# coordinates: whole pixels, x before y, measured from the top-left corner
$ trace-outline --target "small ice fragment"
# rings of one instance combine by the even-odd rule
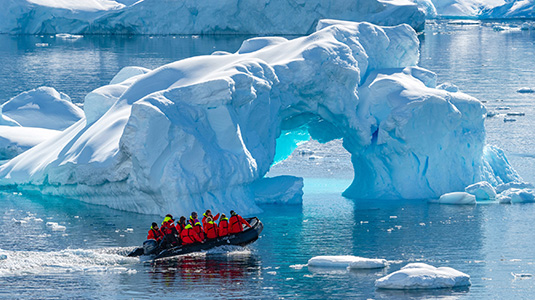
[[[514,278],[517,279],[523,279],[532,278],[533,276],[532,274],[528,273],[511,273]]]
[[[46,225],[48,227],[53,227],[58,225],[58,223],[54,222],[47,222]]]
[[[305,267],[306,266],[308,265],[304,264],[296,264],[294,265],[290,265],[289,267],[293,269],[299,270]]]
[[[508,112],[507,115],[510,116],[525,116],[525,113],[523,112]]]
[[[6,260],[8,258],[7,255],[3,254],[0,254],[0,260]]]
[[[519,93],[535,93],[535,89],[533,88],[527,87],[523,87],[519,89],[516,91]]]
[[[506,122],[514,122],[517,120],[513,118],[509,118],[505,117],[503,120],[504,124]]]
[[[66,229],[66,227],[65,226],[56,224],[56,225],[51,227],[51,230],[54,231],[65,231]]]
[[[426,224],[424,223],[419,223],[420,226],[426,226]]]
[[[308,262],[308,267],[338,268],[363,269],[383,268],[387,265],[387,261],[383,259],[372,259],[355,256],[318,256],[311,258]]]
[[[34,221],[37,222],[43,222],[43,219],[39,218],[35,218]]]
[[[127,232],[133,232],[134,231],[133,228],[128,228],[124,231]]]
[[[504,106],[500,106],[502,107],[497,107],[496,110],[510,110],[510,107]]]
[[[268,272],[267,273],[267,274],[271,275],[275,275],[278,273],[275,271],[270,271]]]
[[[390,216],[390,219],[397,219],[397,216]]]

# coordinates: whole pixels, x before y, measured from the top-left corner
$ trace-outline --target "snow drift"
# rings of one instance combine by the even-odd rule
[[[21,189],[38,187],[44,194],[60,195],[115,208],[146,213],[164,214],[171,211],[189,211],[210,208],[221,211],[233,208],[243,214],[257,212],[252,185],[267,173],[275,157],[276,141],[282,131],[307,129],[313,139],[324,142],[342,137],[344,147],[351,153],[356,177],[344,195],[354,198],[436,198],[444,193],[463,189],[470,184],[484,180],[496,185],[519,179],[499,149],[485,147],[484,117],[487,111],[479,101],[465,94],[436,89],[436,74],[415,66],[419,57],[417,33],[409,26],[381,27],[366,23],[326,21],[319,22],[316,33],[291,40],[279,37],[254,38],[246,41],[236,53],[194,57],[169,64],[144,74],[135,72],[121,82],[98,88],[91,119],[82,119],[56,137],[40,144],[0,167],[0,185],[16,185]],[[289,177],[288,191],[295,195],[296,179]],[[269,190],[269,184],[262,189]]]
[[[406,23],[419,30],[423,30],[425,19],[424,15],[415,4],[408,1],[368,0],[343,0],[331,1],[317,0],[307,1],[273,0],[255,1],[221,0],[216,2],[207,0],[193,1],[148,0],[134,1],[120,1],[128,5],[109,0],[85,0],[81,1],[47,0],[1,0],[5,11],[0,13],[0,33],[33,34],[53,33],[90,34],[305,34],[312,32],[319,19],[332,18],[353,21],[367,21],[381,25],[395,25]]]

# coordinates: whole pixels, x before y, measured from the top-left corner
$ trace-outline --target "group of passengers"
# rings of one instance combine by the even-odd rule
[[[243,226],[252,227],[249,223],[239,215],[232,210],[230,211],[231,217],[227,218],[225,214],[222,214],[218,224],[215,221],[219,220],[220,214],[213,216],[210,209],[203,214],[202,223],[198,220],[198,216],[196,212],[192,212],[188,220],[182,215],[175,226],[172,214],[167,214],[159,229],[157,223],[153,223],[148,233],[147,239],[157,240],[161,248],[166,248],[176,246],[181,244],[184,245],[198,243],[203,243],[208,240],[214,239],[243,231]]]

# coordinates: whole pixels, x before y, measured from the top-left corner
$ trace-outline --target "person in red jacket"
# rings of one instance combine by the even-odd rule
[[[178,244],[178,242],[177,237],[178,233],[174,224],[174,222],[173,218],[171,214],[167,214],[162,223],[160,230],[164,237],[164,242],[162,246],[165,248],[167,246],[173,246]]]
[[[206,219],[206,223],[204,225],[204,229],[205,235],[207,239],[214,239],[218,237],[218,227],[211,217],[207,217]]]
[[[203,215],[202,221],[202,225],[205,226],[206,221],[208,217],[211,217],[213,221],[217,221],[219,217],[220,214],[219,213],[214,217],[212,214],[211,210],[206,210],[206,211]]]
[[[180,235],[180,234],[187,224],[186,219],[184,216],[181,216],[179,220],[176,225],[176,229],[178,233],[179,237]]]
[[[147,240],[148,240],[152,239],[157,241],[158,242],[162,241],[163,235],[160,231],[157,225],[157,223],[153,222],[151,227],[149,231],[148,232]]]
[[[251,227],[251,225],[239,215],[232,210],[231,211],[230,210],[231,216],[229,220],[229,232],[230,234],[242,232],[243,230],[243,225],[245,225],[249,227]]]
[[[197,219],[193,226],[192,226],[197,235],[199,236],[201,240],[204,240],[205,238],[204,232],[203,228],[201,224]]]
[[[228,228],[229,222],[228,224],[228,219],[225,214],[222,214],[221,217],[218,228],[218,233],[220,237],[222,237],[228,235]]]
[[[198,235],[193,228],[194,227],[190,224],[189,224],[185,226],[185,227],[182,231],[180,236],[183,245],[192,244],[198,242],[203,243],[203,241]]]

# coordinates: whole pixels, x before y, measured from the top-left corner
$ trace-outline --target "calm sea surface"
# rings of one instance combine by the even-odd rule
[[[218,249],[205,253],[156,262],[121,256],[144,240],[151,221],[160,222],[160,217],[123,212],[69,200],[2,191],[0,197],[0,298],[5,299],[72,299],[166,299],[189,298],[269,299],[284,298],[318,299],[333,298],[378,299],[535,299],[535,278],[520,279],[513,274],[535,274],[534,204],[513,205],[481,204],[469,207],[436,205],[413,201],[379,202],[353,201],[339,196],[352,179],[306,178],[303,206],[263,206],[264,212],[259,215],[265,226],[262,237],[249,247]],[[505,106],[498,116],[487,120],[488,141],[504,149],[514,165],[525,179],[534,181],[535,131],[534,95],[516,93],[520,87],[535,87],[535,33],[516,30],[496,31],[490,26],[462,26],[440,23],[428,25],[422,44],[420,65],[438,73],[440,82],[453,82],[462,90],[484,101],[491,112]],[[154,68],[168,62],[194,55],[208,54],[216,50],[235,51],[245,37],[85,37],[75,40],[66,40],[55,37],[24,37],[0,36],[0,101],[4,101],[20,92],[42,85],[52,86],[72,97],[75,102],[81,102],[86,93],[108,82],[120,68],[130,65]],[[472,285],[469,289],[406,292],[376,290],[373,283],[376,279],[400,268],[409,262],[423,262],[438,266],[449,266],[471,275]],[[388,269],[358,272],[332,269],[311,269],[306,266],[307,260],[316,255],[355,255],[388,259],[392,263]],[[516,117],[514,122],[504,122],[507,111],[524,112],[526,116]],[[187,212],[171,212],[178,216]]]

